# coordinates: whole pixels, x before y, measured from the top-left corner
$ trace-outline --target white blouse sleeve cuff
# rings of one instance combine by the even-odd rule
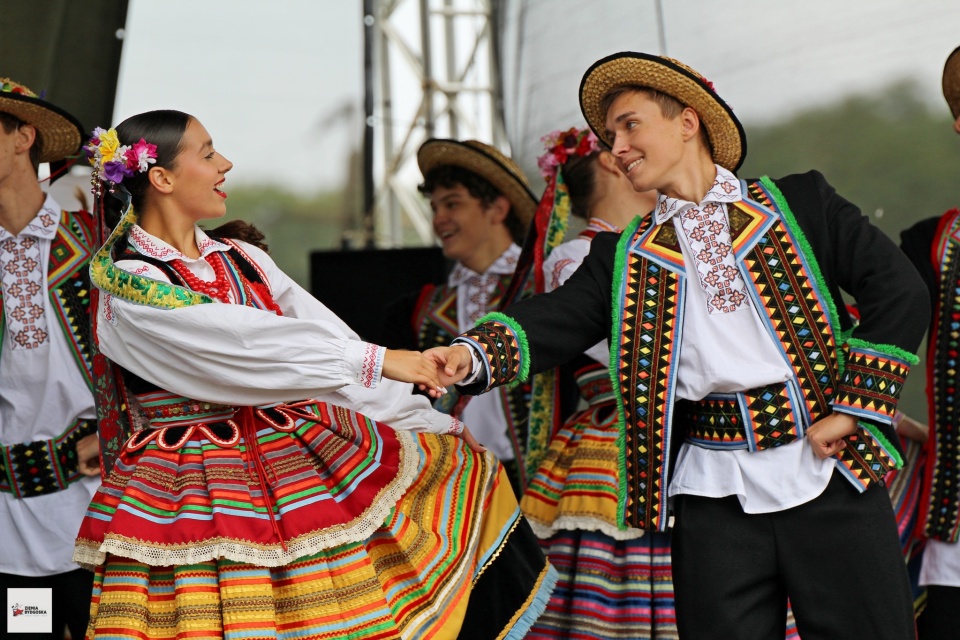
[[[383,362],[386,348],[370,343],[351,340],[346,343],[343,362],[344,372],[344,379],[352,383],[361,385],[367,388],[376,388],[381,379]]]

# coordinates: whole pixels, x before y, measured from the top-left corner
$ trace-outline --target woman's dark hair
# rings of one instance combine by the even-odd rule
[[[169,169],[175,168],[177,159],[182,149],[183,136],[193,116],[177,110],[156,110],[135,115],[121,122],[116,128],[118,139],[121,145],[132,145],[143,139],[150,144],[156,145],[157,151],[156,163],[151,166]],[[266,251],[267,247],[263,242],[264,236],[259,230],[245,222],[236,220],[224,224],[211,232],[215,237],[238,239],[257,246]],[[135,210],[141,210],[149,185],[148,172],[140,172],[124,179],[122,185],[128,191]],[[108,225],[113,228],[119,221],[123,204],[119,198],[105,197],[104,207]]]
[[[491,206],[496,198],[504,194],[485,178],[471,171],[456,165],[440,165],[429,171],[425,177],[424,182],[417,187],[419,192],[425,196],[429,197],[437,187],[451,189],[461,185],[466,188],[470,195],[479,200],[484,208]],[[523,245],[526,229],[520,217],[516,214],[511,202],[510,211],[503,222],[515,244]]]
[[[593,153],[588,155],[570,157],[560,168],[570,199],[572,214],[580,218],[586,219],[590,218],[594,202],[597,183],[597,164],[600,153]]]
[[[252,224],[239,220],[233,220],[224,223],[206,233],[211,237],[221,239],[227,238],[239,240],[255,246],[267,253],[269,253],[268,245],[264,242],[265,236],[259,229]]]
[[[117,135],[120,145],[132,145],[143,139],[157,148],[156,162],[151,166],[169,169],[174,168],[180,152],[184,133],[192,117],[188,114],[174,110],[158,110],[143,113],[130,117],[116,126]],[[144,197],[149,187],[148,172],[139,172],[124,179],[121,186],[129,193],[135,211],[142,209]],[[104,194],[104,211],[109,228],[115,226],[122,214],[123,202],[119,197],[111,197]]]

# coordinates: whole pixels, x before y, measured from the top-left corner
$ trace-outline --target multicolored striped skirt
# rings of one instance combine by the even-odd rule
[[[543,609],[556,578],[521,513],[502,468],[490,454],[476,454],[454,437],[396,431],[347,409],[311,402],[262,408],[223,408],[223,416],[206,405],[202,422],[181,417],[171,426],[140,431],[127,441],[115,467],[92,501],[78,538],[75,560],[96,569],[89,638],[239,638],[522,638]]]
[[[670,552],[670,538],[668,533],[645,533],[636,529],[620,530],[617,523],[618,457],[618,435],[616,406],[606,368],[599,365],[582,370],[576,375],[582,396],[590,403],[587,409],[572,416],[553,438],[544,459],[521,500],[521,506],[560,577],[544,613],[528,634],[527,638],[571,638],[579,640],[598,640],[628,638],[677,638]]]

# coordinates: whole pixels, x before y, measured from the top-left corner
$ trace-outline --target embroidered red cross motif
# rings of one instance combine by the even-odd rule
[[[745,284],[734,262],[731,239],[725,209],[717,203],[711,202],[700,207],[692,206],[679,217],[680,224],[692,251],[700,285],[706,295],[708,313],[724,313],[737,310],[746,300]]]
[[[25,236],[19,239],[10,237],[0,242],[0,282],[3,288],[3,304],[7,319],[8,331],[15,344],[14,348],[32,349],[46,343],[49,337],[46,327],[44,270],[42,265],[41,242],[32,236]],[[42,221],[44,213],[37,217]]]

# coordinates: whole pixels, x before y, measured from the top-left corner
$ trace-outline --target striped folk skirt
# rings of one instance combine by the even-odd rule
[[[238,638],[521,638],[543,610],[556,578],[518,506],[504,472],[491,454],[476,454],[454,437],[396,431],[343,408],[313,402],[254,409],[240,408],[232,418],[142,430],[128,440],[115,467],[92,501],[78,538],[75,560],[96,570],[88,638]]]
[[[579,372],[577,381],[589,407],[571,417],[551,440],[550,447],[521,500],[521,507],[560,576],[544,613],[528,634],[528,638],[570,638],[582,640],[677,638],[670,553],[669,533],[645,533],[636,529],[620,530],[617,523],[618,458],[616,406],[606,369],[600,366]]]

